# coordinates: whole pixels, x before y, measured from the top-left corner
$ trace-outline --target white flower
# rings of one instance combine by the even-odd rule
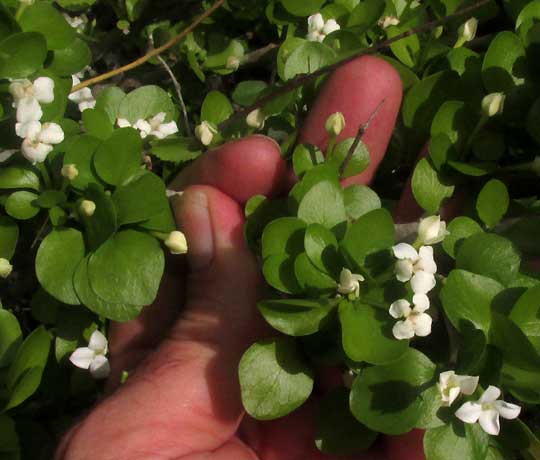
[[[434,288],[436,283],[434,275],[437,271],[437,267],[433,257],[433,248],[429,246],[421,246],[418,252],[413,246],[406,243],[400,243],[392,248],[395,256],[398,260],[395,265],[396,278],[402,282],[406,282],[410,280],[413,291],[418,294],[425,294]]]
[[[29,122],[39,121],[43,115],[43,112],[39,103],[35,98],[29,98],[24,98],[18,101],[17,105],[16,120],[17,118],[16,129],[17,135],[19,135],[17,131],[19,130],[21,126]]]
[[[443,406],[448,407],[454,402],[461,393],[465,395],[472,395],[475,391],[478,385],[479,380],[479,376],[457,375],[454,371],[451,370],[440,373],[438,386],[440,391]]]
[[[343,268],[340,274],[340,279],[337,290],[339,294],[347,295],[353,293],[354,293],[355,297],[359,296],[360,289],[360,285],[359,283],[365,280],[363,276],[359,274],[353,274],[348,268]]]
[[[86,87],[79,90],[69,94],[68,99],[77,104],[80,111],[83,112],[84,110],[94,108],[96,104],[96,100],[93,96],[91,89]],[[76,75],[72,75],[72,86],[75,86],[81,83],[79,77]]]
[[[326,37],[328,35],[335,31],[340,29],[340,25],[334,19],[330,19],[325,22],[323,17],[319,12],[314,15],[308,17],[308,32],[306,38],[310,41],[315,41],[322,42]]]
[[[122,128],[129,127],[133,127],[133,126],[127,119],[119,118],[118,120],[117,118],[117,123],[118,127]]]
[[[265,119],[266,118],[264,113],[262,109],[255,109],[247,115],[246,120],[247,125],[250,127],[257,129],[261,129],[264,127]]]
[[[162,139],[178,132],[178,128],[176,122],[172,121],[168,123],[164,123],[166,116],[166,112],[161,112],[156,115],[146,120],[142,119],[137,120],[136,122],[132,124],[126,119],[121,118],[117,119],[117,125],[122,128],[129,127],[139,130],[139,133],[142,139],[144,139],[149,136],[153,136],[159,139]]]
[[[491,435],[498,435],[500,431],[500,423],[499,418],[500,416],[506,419],[511,420],[518,417],[521,411],[521,407],[498,399],[502,393],[499,388],[490,385],[477,402],[466,402],[457,410],[455,414],[457,418],[466,423],[471,424],[478,422],[484,431]]]
[[[48,77],[39,77],[33,82],[27,79],[21,80],[16,80],[11,83],[9,87],[9,90],[14,99],[14,105],[16,108],[21,100],[29,98],[34,99],[40,103],[51,103],[54,99],[54,80]]]
[[[0,277],[2,278],[6,278],[11,274],[13,267],[8,260],[4,258],[0,258]]]
[[[483,114],[487,117],[492,117],[502,113],[504,109],[505,96],[504,93],[492,93],[485,96],[482,101],[481,104]]]
[[[345,127],[346,124],[344,116],[341,112],[336,112],[329,116],[326,121],[325,126],[326,132],[331,136],[339,136]]]
[[[424,312],[430,307],[429,298],[424,294],[415,294],[413,297],[414,308],[411,308],[411,303],[404,299],[399,299],[391,304],[389,312],[392,317],[396,319],[404,318],[404,320],[397,322],[394,326],[392,331],[395,338],[399,340],[405,339],[409,339],[415,336],[428,336],[431,332],[432,318]]]
[[[64,133],[61,127],[55,123],[46,123],[42,125],[39,121],[32,121],[18,127],[18,135],[25,138],[20,149],[25,158],[34,164],[45,160],[47,156],[53,149],[53,145],[61,143],[64,139]]]
[[[84,369],[89,369],[91,374],[95,378],[106,378],[110,372],[110,366],[106,355],[108,351],[108,343],[106,338],[100,331],[96,330],[91,335],[88,347],[77,348],[71,355],[69,359],[75,366]]]
[[[419,224],[418,231],[418,243],[425,245],[432,245],[441,242],[449,233],[446,229],[446,223],[440,219],[440,216],[432,216],[422,219]]]
[[[187,253],[188,249],[187,241],[185,236],[183,232],[177,231],[172,231],[165,240],[164,243],[170,250],[172,254],[183,254]]]
[[[391,26],[395,26],[399,25],[400,21],[396,16],[384,16],[379,19],[378,24],[381,28],[386,29]]]
[[[206,121],[202,121],[195,129],[195,135],[200,142],[205,146],[207,146],[211,144],[215,134],[217,134],[217,130],[209,123]]]
[[[88,17],[84,14],[79,15],[81,16],[73,16],[73,17],[65,13],[63,15],[66,21],[72,28],[76,29],[77,32],[82,33],[84,30],[88,22]]]
[[[458,30],[458,34],[460,38],[463,42],[469,42],[475,38],[478,24],[478,20],[476,18],[472,17],[460,26]]]

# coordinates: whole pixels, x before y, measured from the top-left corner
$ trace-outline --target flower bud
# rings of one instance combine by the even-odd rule
[[[170,250],[172,254],[184,254],[188,252],[188,247],[186,239],[184,233],[177,231],[172,231],[169,235],[165,240],[164,243]]]
[[[262,129],[264,125],[265,121],[265,115],[261,108],[254,110],[247,115],[246,120],[247,125],[253,128],[260,129]]]
[[[234,56],[229,56],[226,63],[226,68],[230,70],[236,71],[240,66],[240,60],[238,57]]]
[[[96,203],[90,200],[83,200],[80,205],[80,212],[84,215],[88,217],[91,217],[94,213],[96,209]]]
[[[67,164],[62,167],[61,171],[61,175],[71,181],[72,181],[77,177],[79,173],[77,168],[75,164]]]
[[[198,125],[195,129],[195,134],[197,138],[203,145],[207,146],[211,144],[213,139],[214,135],[217,134],[217,130],[209,123],[207,121],[203,121],[202,123]]]
[[[505,97],[504,93],[492,93],[485,96],[482,101],[481,105],[483,114],[487,117],[491,117],[502,113],[504,108]]]
[[[458,32],[459,37],[458,41],[462,43],[468,42],[474,39],[477,31],[478,21],[476,18],[472,17],[459,27]]]
[[[399,25],[400,21],[396,16],[384,16],[379,19],[378,24],[382,29],[386,29],[391,26],[395,26]]]
[[[446,228],[446,223],[440,219],[440,216],[431,216],[421,220],[419,224],[418,231],[418,238],[417,242],[422,245],[430,245],[435,244],[440,242],[449,234]]]
[[[0,277],[5,278],[6,278],[11,274],[13,267],[8,260],[4,258],[0,258]]]
[[[340,112],[336,112],[328,117],[327,122],[326,120],[325,128],[327,132],[330,136],[338,136],[342,132],[346,125],[344,115]]]

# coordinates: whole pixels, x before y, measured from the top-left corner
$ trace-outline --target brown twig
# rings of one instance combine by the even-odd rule
[[[219,130],[222,131],[242,117],[244,117],[252,111],[262,107],[272,100],[278,97],[296,89],[334,70],[343,65],[356,59],[361,56],[377,52],[400,40],[437,27],[456,18],[469,14],[490,2],[492,0],[481,0],[476,3],[468,7],[462,9],[453,14],[437,20],[432,21],[411,29],[405,32],[383,42],[375,44],[349,57],[317,70],[312,73],[300,75],[286,82],[286,84],[267,95],[262,97],[253,104],[238,111],[219,125]]]
[[[80,83],[72,88],[71,92],[74,92],[86,87],[90,86],[118,75],[133,69],[145,63],[152,58],[157,56],[177,44],[191,32],[204,20],[212,14],[216,10],[224,4],[226,0],[218,0],[213,5],[194,20],[191,24],[178,34],[163,45],[148,52],[148,53],[134,61],[126,65],[89,79]]]
[[[381,108],[385,104],[386,99],[382,99],[381,101],[370,115],[366,122],[362,124],[359,128],[356,136],[344,160],[340,166],[339,171],[340,177],[343,178],[344,173],[350,162],[357,147],[372,121],[377,115]]]

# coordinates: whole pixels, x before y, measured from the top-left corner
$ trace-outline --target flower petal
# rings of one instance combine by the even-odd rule
[[[446,404],[442,404],[447,407],[451,406],[456,399],[457,399],[460,394],[460,391],[458,387],[451,387],[448,393],[448,396],[443,397],[443,402]]]
[[[403,321],[398,321],[394,326],[392,330],[394,337],[399,340],[408,339],[414,337],[414,329],[410,321],[407,320]]]
[[[412,301],[415,306],[414,310],[417,312],[422,313],[429,309],[430,307],[430,302],[429,297],[425,294],[415,294],[413,297]]]
[[[117,124],[120,128],[131,127],[132,127],[131,123],[126,119],[120,118],[117,119]]]
[[[517,405],[505,402],[506,401],[495,401],[494,405],[496,409],[503,418],[511,420],[517,418],[521,411],[521,407]]]
[[[394,255],[397,259],[403,260],[404,259],[408,259],[414,262],[418,261],[419,255],[415,248],[411,245],[406,243],[399,243],[392,248]]]
[[[483,430],[487,433],[491,435],[498,435],[500,431],[500,427],[499,414],[494,408],[489,410],[485,410],[481,412],[479,419],[479,423]]]
[[[415,269],[424,271],[428,273],[435,274],[437,271],[437,266],[434,260],[433,253],[433,248],[430,246],[422,246],[419,250],[419,260],[415,265]]]
[[[433,274],[427,273],[423,271],[420,271],[415,273],[411,280],[411,288],[415,294],[426,294],[434,288],[436,284],[435,278]]]
[[[490,403],[492,403],[496,401],[501,395],[501,390],[498,388],[492,385],[490,385],[485,391],[480,398],[478,402],[481,404]]]
[[[17,136],[24,138],[28,138],[31,140],[35,140],[41,131],[41,123],[38,121],[31,121],[24,123],[16,123],[15,128]]]
[[[88,369],[91,363],[95,357],[95,352],[87,347],[82,347],[76,349],[71,355],[69,359],[75,366],[84,369]]]
[[[479,376],[456,376],[457,381],[459,382],[459,386],[461,391],[464,395],[471,395],[475,392],[478,385],[479,380]]]
[[[323,28],[325,24],[323,17],[320,13],[318,13],[308,17],[308,31],[311,32],[320,32]]]
[[[53,123],[44,123],[42,127],[41,131],[38,136],[38,141],[48,144],[57,144],[61,143],[64,139],[64,133],[62,129],[59,124]]]
[[[93,377],[97,379],[100,379],[108,377],[110,370],[110,365],[108,360],[105,356],[101,355],[97,355],[91,363],[89,367],[90,372]]]
[[[335,31],[340,30],[340,26],[336,21],[335,19],[329,19],[325,24],[322,30],[323,34],[328,35]]]
[[[95,330],[92,334],[90,338],[88,347],[98,353],[105,354],[107,353],[108,342],[106,338],[99,330]]]
[[[439,383],[441,387],[446,388],[448,385],[453,376],[455,376],[455,371],[451,370],[447,370],[449,371],[442,372],[440,373],[439,378]]]
[[[173,121],[171,121],[171,122],[159,125],[158,131],[164,135],[164,137],[166,137],[175,134],[179,131],[177,124]]]
[[[29,139],[25,139],[21,146],[21,152],[25,158],[33,164],[38,163],[44,162],[47,156],[53,149],[51,145],[43,143],[39,143],[33,142]]]
[[[389,311],[390,314],[393,318],[397,319],[405,317],[409,315],[411,311],[410,304],[406,299],[399,299],[391,304]]]
[[[54,101],[54,80],[48,77],[39,77],[33,82],[34,92],[35,98],[41,103],[50,103]]]
[[[36,98],[30,97],[25,97],[20,99],[17,106],[17,110],[16,114],[17,122],[22,123],[26,123],[32,121],[36,121],[40,120],[43,115],[41,107],[39,103]]]
[[[410,280],[413,274],[413,265],[411,261],[407,259],[403,260],[398,260],[395,265],[396,279],[401,282],[406,282]]]
[[[431,333],[432,325],[432,320],[431,316],[425,313],[421,313],[421,314],[410,317],[410,321],[413,323],[414,331],[417,336],[424,337]]]
[[[466,402],[455,412],[455,416],[459,419],[465,423],[473,424],[477,422],[482,412],[482,408],[480,404],[473,402]]]

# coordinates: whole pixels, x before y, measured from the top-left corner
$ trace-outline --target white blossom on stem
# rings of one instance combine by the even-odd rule
[[[172,231],[164,241],[164,243],[170,250],[171,254],[175,255],[188,253],[188,246],[187,241],[185,236],[183,232],[177,231]]]
[[[64,133],[61,127],[55,123],[44,123],[43,125],[38,121],[32,121],[18,127],[17,134],[24,139],[21,148],[22,155],[33,164],[45,161],[46,157],[53,149],[53,145],[61,143],[64,139]]]
[[[320,13],[316,13],[308,18],[308,32],[306,38],[310,41],[315,41],[322,42],[326,37],[328,35],[335,31],[340,29],[340,25],[334,19],[330,19],[325,22],[323,17]]]
[[[215,134],[217,134],[217,130],[207,121],[202,121],[201,124],[197,125],[195,129],[195,135],[200,142],[205,146],[209,146],[211,144]]]
[[[90,338],[88,347],[77,348],[71,355],[69,359],[75,366],[84,369],[88,369],[93,377],[98,379],[105,378],[110,374],[110,366],[106,355],[108,351],[108,342],[105,336],[100,331],[96,330],[92,334]]]
[[[448,407],[458,398],[460,394],[471,395],[475,392],[479,381],[479,376],[457,375],[454,371],[450,370],[440,373],[438,386],[440,393],[443,406]]]
[[[54,98],[54,80],[48,77],[39,77],[33,82],[27,79],[21,80],[15,80],[9,85],[9,90],[14,99],[14,107],[18,107],[21,100],[26,99],[33,99],[40,103],[45,103],[45,104],[53,102]]]
[[[515,419],[519,416],[521,410],[520,406],[497,399],[501,396],[501,389],[490,385],[477,402],[465,402],[455,413],[456,417],[465,423],[471,424],[479,422],[480,425],[485,432],[491,435],[498,435],[500,431],[500,417],[510,420]]]
[[[88,109],[94,108],[96,104],[96,101],[94,97],[90,88],[86,87],[79,90],[69,94],[68,99],[73,102],[77,104],[80,111],[82,112]],[[72,86],[78,85],[81,81],[77,75],[72,75]]]
[[[411,281],[411,286],[415,294],[426,294],[435,287],[436,283],[435,278],[437,267],[433,257],[433,248],[430,246],[421,246],[418,252],[412,245],[405,243],[400,243],[393,247],[393,252],[397,260],[395,267],[396,278],[402,282]]]
[[[421,220],[419,224],[418,231],[418,240],[419,244],[426,245],[432,245],[441,242],[449,233],[446,228],[446,222],[441,220],[440,216],[436,215],[437,216],[430,216]]]
[[[425,294],[414,294],[413,299],[414,308],[411,308],[411,303],[405,299],[399,299],[391,304],[389,312],[392,317],[396,319],[404,318],[395,324],[392,331],[395,338],[399,340],[409,339],[415,336],[426,336],[431,333],[432,319],[425,311],[429,309],[430,304],[429,299]]]
[[[166,112],[161,112],[156,115],[146,120],[142,119],[137,120],[134,124],[130,123],[127,119],[119,118],[117,121],[117,125],[122,128],[131,127],[138,130],[142,140],[149,136],[153,136],[159,139],[163,139],[178,132],[178,128],[176,122],[172,121],[167,123],[164,123],[166,116]]]
[[[353,274],[348,268],[343,268],[340,274],[340,279],[337,290],[339,294],[347,295],[354,293],[355,297],[359,297],[360,289],[360,282],[363,282],[365,280],[363,276],[359,274]]]

